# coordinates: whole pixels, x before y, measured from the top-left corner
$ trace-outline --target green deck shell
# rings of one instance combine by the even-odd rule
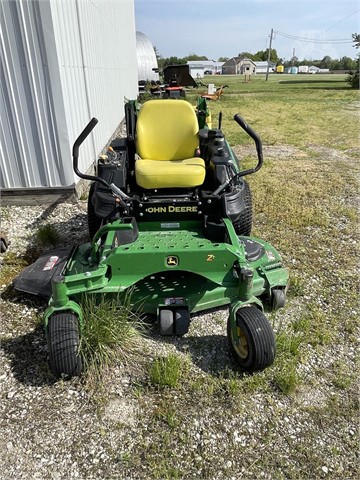
[[[161,224],[139,223],[139,236],[134,242],[124,245],[116,245],[116,232],[132,228],[132,224],[125,224],[117,221],[103,227],[94,238],[93,242],[79,246],[67,263],[62,282],[52,281],[53,294],[46,312],[46,319],[56,310],[70,310],[79,315],[79,309],[73,306],[83,293],[113,294],[117,295],[130,289],[132,302],[135,307],[141,307],[144,313],[155,314],[158,307],[173,297],[183,297],[191,313],[228,304],[245,305],[251,303],[262,303],[256,299],[263,294],[270,295],[273,287],[285,288],[288,282],[288,271],[282,265],[280,256],[271,245],[257,238],[251,238],[263,246],[265,254],[256,261],[250,262],[246,259],[244,244],[240,242],[230,221],[225,219],[229,243],[215,242],[205,237],[203,233],[201,223],[194,221],[173,223],[174,228],[161,228]],[[251,284],[245,285],[236,275],[234,268],[235,263],[241,268],[250,269],[253,273]],[[106,235],[105,241],[100,245],[99,238]]]

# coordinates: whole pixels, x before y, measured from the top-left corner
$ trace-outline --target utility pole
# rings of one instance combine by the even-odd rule
[[[268,52],[267,66],[266,81],[268,80],[269,70],[269,64],[271,55],[271,51],[273,35],[273,29],[271,29],[270,40]]]

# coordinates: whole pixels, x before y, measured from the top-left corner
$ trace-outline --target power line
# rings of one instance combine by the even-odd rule
[[[302,37],[289,34],[275,30],[275,34],[288,38],[301,41],[306,43],[310,43],[329,44],[329,43],[336,44],[348,44],[353,43],[353,39],[319,39],[306,37]]]
[[[325,28],[325,32],[333,28],[344,21],[351,17],[360,11],[360,9],[358,9],[349,15],[343,18],[330,27],[326,29]]]

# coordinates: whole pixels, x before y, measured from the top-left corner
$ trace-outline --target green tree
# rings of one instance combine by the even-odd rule
[[[331,64],[332,60],[330,56],[327,55],[323,57],[320,64],[320,68],[325,69],[329,69],[331,68]]]
[[[240,52],[238,55],[238,57],[244,58],[248,58],[252,60],[254,60],[255,55],[249,52]]]
[[[186,60],[183,58],[179,58],[174,56],[170,56],[172,57],[166,58],[164,60],[162,69],[169,65],[175,65],[186,64]]]
[[[268,48],[265,50],[256,52],[252,59],[256,61],[267,61],[269,49]],[[271,49],[270,56],[270,61],[271,61],[275,63],[277,62],[279,58],[277,53],[276,49]]]
[[[351,70],[356,68],[356,63],[352,58],[345,56],[339,60],[339,69],[346,70]]]
[[[229,57],[219,57],[217,61],[220,62],[227,62],[229,59]]]
[[[206,61],[209,59],[205,56],[200,56],[194,53],[190,53],[182,60],[184,60],[186,64],[187,61]]]
[[[349,72],[349,74],[346,80],[352,88],[359,88],[359,80],[360,58],[360,54],[358,53],[356,58],[355,61],[355,67],[354,71]],[[360,47],[360,34],[356,33],[351,35],[352,36],[354,44],[354,48],[359,49]]]

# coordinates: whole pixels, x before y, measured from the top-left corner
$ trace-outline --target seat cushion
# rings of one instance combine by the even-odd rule
[[[199,129],[196,114],[191,104],[184,100],[149,100],[143,104],[138,116],[136,127],[136,150],[140,158],[166,161],[171,160],[180,160],[193,157],[196,149],[199,145],[198,130]]]
[[[138,159],[135,164],[135,169],[136,181],[139,186],[146,189],[169,188],[192,188],[203,184],[205,177],[205,165],[204,160],[198,157],[181,160],[171,160],[167,161],[163,160]]]

